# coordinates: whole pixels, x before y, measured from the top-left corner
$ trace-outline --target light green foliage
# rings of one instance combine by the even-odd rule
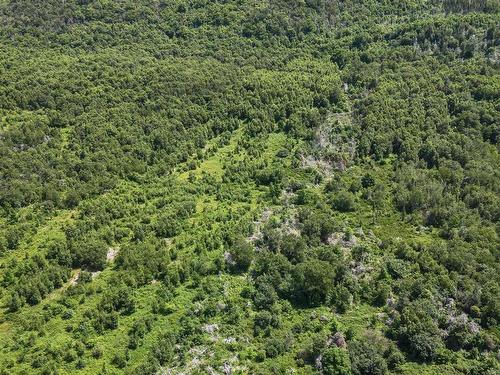
[[[325,375],[351,375],[351,368],[349,358],[346,352],[341,349],[334,347],[335,348],[330,348],[323,352],[321,361],[322,363],[322,370]]]

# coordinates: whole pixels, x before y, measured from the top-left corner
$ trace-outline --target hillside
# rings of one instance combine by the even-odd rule
[[[496,0],[345,0],[46,0],[0,0],[0,374],[157,374],[492,375],[500,373],[500,151],[500,6]]]

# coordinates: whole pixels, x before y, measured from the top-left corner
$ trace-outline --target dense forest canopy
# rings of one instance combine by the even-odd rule
[[[409,0],[387,1],[363,0],[115,0],[0,0],[0,374],[289,374],[368,375],[389,374],[492,375],[500,372],[500,167],[500,4],[494,0]]]

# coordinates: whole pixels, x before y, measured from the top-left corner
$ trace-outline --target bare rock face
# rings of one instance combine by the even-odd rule
[[[347,344],[344,335],[340,332],[336,332],[335,334],[327,339],[326,344],[327,347],[334,345],[339,348],[347,348]]]
[[[76,286],[78,282],[78,280],[80,276],[80,271],[77,271],[70,279],[68,282],[69,282],[69,285],[74,286]]]
[[[328,244],[333,245],[338,245],[343,248],[347,249],[351,249],[352,248],[358,243],[358,239],[355,235],[339,232],[335,232],[330,235],[327,240]]]
[[[206,324],[203,326],[203,330],[208,333],[211,334],[212,334],[217,331],[219,327],[218,326],[217,324]]]
[[[229,375],[233,373],[231,365],[226,362],[223,366],[223,370],[222,370],[225,375]]]
[[[321,369],[322,367],[322,356],[321,354],[319,355],[315,358],[315,366],[317,369]]]
[[[113,262],[116,257],[118,254],[119,250],[118,248],[114,248],[110,247],[107,251],[106,258],[108,262]]]
[[[224,258],[227,264],[231,266],[234,266],[236,263],[229,252],[227,251],[225,252],[224,253]]]
[[[453,316],[448,319],[449,324],[449,330],[458,327],[462,327],[472,334],[478,334],[480,331],[480,326],[474,321],[469,319],[469,317],[464,313],[461,314],[457,316]]]
[[[338,347],[341,348],[346,348],[347,346],[344,335],[340,332],[336,332],[332,338],[332,342]]]
[[[324,315],[320,315],[319,318],[320,321],[324,323],[328,322],[329,320],[328,316]]]

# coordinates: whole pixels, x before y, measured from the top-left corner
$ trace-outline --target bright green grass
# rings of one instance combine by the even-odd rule
[[[230,143],[218,149],[214,155],[202,161],[200,165],[195,170],[183,172],[178,175],[178,179],[181,181],[186,181],[191,173],[200,178],[204,173],[216,178],[219,182],[224,172],[223,167],[223,160],[229,156],[235,149],[238,141],[241,138],[242,132],[239,128],[233,132]],[[207,144],[205,151],[211,146],[213,146],[218,141],[218,137]]]

